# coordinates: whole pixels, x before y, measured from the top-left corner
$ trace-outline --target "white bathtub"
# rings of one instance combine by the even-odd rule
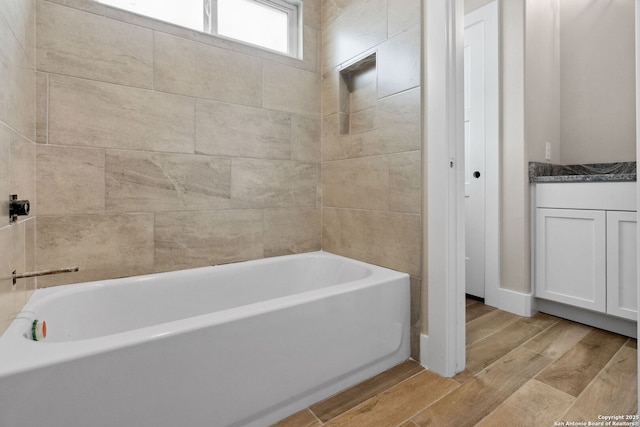
[[[0,426],[5,427],[144,427],[180,427],[265,426],[397,364],[409,357],[409,277],[405,274],[322,252],[315,252],[198,269],[43,289],[37,291],[0,340]],[[47,321],[48,338],[37,342],[28,338],[34,318]]]

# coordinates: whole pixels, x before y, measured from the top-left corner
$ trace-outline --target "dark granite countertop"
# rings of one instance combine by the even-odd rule
[[[533,183],[555,183],[578,182],[617,182],[636,181],[637,176],[636,171],[636,162],[601,163],[595,164],[561,165],[538,162],[529,162],[529,181]]]

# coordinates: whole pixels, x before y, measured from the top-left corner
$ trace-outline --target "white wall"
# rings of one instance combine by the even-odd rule
[[[530,161],[545,161],[545,141],[552,144],[552,162],[565,164],[628,161],[635,161],[635,83],[634,0],[593,1],[589,0],[538,0],[526,2],[526,141]]]
[[[559,0],[537,0],[528,2],[526,8],[526,44],[525,48],[526,56],[526,138],[528,150],[529,161],[545,162],[545,143],[549,142],[551,146],[551,162],[560,163],[560,136],[561,120],[560,107],[561,103],[560,42],[560,17]]]
[[[564,0],[560,2],[561,30],[561,134],[561,160],[565,164],[578,163],[626,161],[635,161],[635,7],[634,0],[614,0],[604,1],[582,0]]]

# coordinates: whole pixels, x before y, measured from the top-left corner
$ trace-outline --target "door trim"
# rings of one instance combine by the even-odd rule
[[[464,33],[463,16],[464,5],[462,0],[423,0],[423,70],[423,164],[425,168],[423,187],[427,191],[423,201],[423,269],[428,291],[428,333],[421,336],[421,363],[429,369],[445,377],[451,377],[465,368],[465,330],[464,185],[464,154],[463,37]]]

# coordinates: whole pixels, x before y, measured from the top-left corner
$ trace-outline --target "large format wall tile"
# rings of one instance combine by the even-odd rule
[[[233,208],[289,207],[316,207],[316,191],[317,175],[316,166],[312,163],[279,160],[233,159],[232,164],[232,185],[231,194]]]
[[[323,208],[323,249],[335,253],[405,272],[415,277],[421,277],[421,234],[420,215],[375,211]]]
[[[71,7],[77,9],[92,13],[103,16],[107,15],[106,14],[107,6],[104,5],[94,0],[47,0],[49,2]]]
[[[11,146],[11,130],[0,122],[0,194],[4,194],[9,195],[11,190],[10,184],[11,184],[10,162]],[[9,208],[8,203],[0,203],[0,228],[9,225]]]
[[[42,215],[92,214],[105,212],[105,154],[103,149],[41,145],[37,146],[36,166],[37,170],[37,189],[38,211]]]
[[[79,79],[51,75],[49,95],[49,144],[55,144],[156,151],[185,152],[192,153],[194,144],[194,100],[185,97],[122,86]]]
[[[356,134],[348,134],[342,135],[340,132],[340,114],[334,114],[322,119],[322,143],[321,148],[323,161],[327,161],[359,157],[364,156],[364,146],[375,138],[375,131],[364,132]]]
[[[230,204],[231,161],[229,159],[199,155],[173,154],[108,150],[106,157],[106,210],[110,212],[163,211],[189,211],[228,208]]]
[[[35,139],[35,72],[31,63],[9,27],[5,24],[4,20],[0,19],[0,76],[0,120],[12,127],[31,140]]]
[[[305,24],[303,27],[303,55],[302,62],[294,62],[284,61],[279,58],[274,58],[274,62],[278,62],[317,73],[321,72],[321,49],[322,43],[320,30]]]
[[[116,215],[84,215],[38,216],[38,233],[36,255],[39,269],[59,268],[73,266],[78,266],[81,272],[57,276],[39,278],[39,286],[125,276],[152,270],[154,258],[154,240],[153,236],[154,218],[153,214],[120,214]]]
[[[310,116],[319,117],[320,113],[320,101],[317,95],[320,91],[320,75],[315,73],[276,63],[264,63],[264,108],[290,112]]]
[[[191,41],[156,32],[154,48],[155,61],[154,72],[154,89],[163,91],[213,100],[259,107],[262,107],[262,60],[253,57],[229,51],[205,44]]]
[[[305,24],[317,29],[321,29],[322,0],[305,0],[303,4],[303,14],[304,18],[303,21]]]
[[[375,136],[373,142],[364,149],[365,155],[421,150],[421,126],[422,122],[421,109],[421,91],[419,87],[395,95],[378,99]]]
[[[35,23],[35,0],[2,0],[0,3],[0,15],[9,26],[17,40],[32,64],[35,64],[35,31],[33,31]]]
[[[7,328],[16,315],[23,307],[34,285],[34,279],[20,280],[13,287],[12,280],[8,279],[13,271],[22,272],[33,269],[34,259],[34,236],[36,203],[35,184],[35,132],[36,76],[34,67],[35,59],[35,0],[0,0],[0,191],[4,201],[0,205],[0,334]],[[11,193],[31,201],[32,214],[28,217],[20,217],[17,223],[9,226],[9,207],[8,198]]]
[[[0,245],[4,248],[12,248],[0,257],[0,333],[4,332],[16,315],[23,307],[26,301],[26,283],[22,280],[14,288],[11,279],[4,279],[11,276],[12,271],[25,271],[25,223],[21,222],[15,225],[0,227]]]
[[[333,68],[323,72],[321,79],[322,100],[321,101],[321,116],[324,118],[337,113],[340,111],[346,111],[346,106],[340,106],[339,88],[340,74],[338,68]]]
[[[281,209],[265,209],[264,216],[264,257],[283,255],[321,250],[321,213],[319,208],[283,208]]]
[[[381,45],[378,50],[376,65],[378,70],[378,97],[382,98],[420,85],[421,75],[420,71],[421,67],[421,29],[420,25],[415,25],[408,30],[398,34]]]
[[[421,91],[419,87],[398,94],[380,99],[377,102],[373,127],[371,130],[355,134],[341,135],[339,131],[339,118],[337,114],[332,115],[323,119],[322,130],[323,137],[322,142],[323,160],[333,160],[419,150],[421,149]]]
[[[415,25],[420,24],[421,20],[421,0],[404,0],[400,2],[393,2],[393,6],[388,8],[388,35],[390,37]]]
[[[231,104],[201,100],[196,102],[196,133],[195,150],[199,153],[236,157],[248,157],[278,159],[291,159],[291,114],[282,112]]]
[[[404,212],[421,213],[421,208],[422,196],[421,192],[422,178],[422,166],[421,151],[413,151],[411,152],[393,154],[389,156],[389,210],[396,212]]]
[[[156,214],[155,229],[155,256],[156,270],[171,270],[240,261],[259,258],[263,258],[263,217],[262,210],[248,210],[160,213]]]
[[[36,143],[46,144],[48,141],[48,107],[49,73],[36,72],[36,79]]]
[[[322,0],[321,10],[322,22],[325,26],[329,24],[339,17],[345,10],[350,4],[357,4],[352,0]]]
[[[37,238],[36,234],[37,230],[36,226],[37,222],[37,217],[32,217],[23,222],[25,229],[25,271],[36,271],[36,246]],[[28,278],[23,280],[27,291],[26,300],[30,297],[31,293],[36,290],[36,282],[37,278]]]
[[[36,156],[36,144],[15,132],[11,132],[11,153],[10,157],[11,161],[10,172],[11,170],[10,190],[12,194],[17,194],[20,199],[26,199],[30,200],[30,217],[36,216],[37,207],[36,198],[36,166],[35,162]]]
[[[342,5],[341,15],[324,27],[323,37],[324,65],[325,69],[336,66],[362,53],[387,39],[387,0],[362,0],[346,5]],[[336,4],[344,2],[332,2]]]
[[[324,206],[331,207],[339,207],[363,209],[384,210],[389,210],[389,159],[384,156],[371,157],[327,162],[323,164],[323,190]]]
[[[291,120],[291,159],[300,161],[321,162],[321,120],[317,118],[296,115],[292,115]]]
[[[139,87],[152,88],[153,47],[153,35],[152,31],[67,7],[45,2],[39,0],[37,12],[37,66],[38,70]]]

